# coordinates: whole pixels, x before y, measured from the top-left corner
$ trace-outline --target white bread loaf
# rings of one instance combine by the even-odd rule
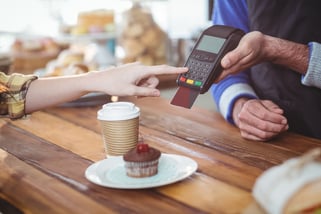
[[[257,203],[268,213],[274,214],[291,213],[302,213],[305,211],[320,208],[321,202],[321,161],[319,160],[321,156],[321,148],[312,150],[300,157],[289,159],[282,164],[271,168],[264,172],[257,180],[253,189],[253,195]]]

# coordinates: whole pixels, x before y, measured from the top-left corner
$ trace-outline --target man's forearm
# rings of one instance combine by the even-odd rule
[[[309,50],[308,45],[305,45],[278,38],[265,35],[264,43],[264,47],[265,53],[269,60],[276,64],[282,65],[298,72],[304,75],[308,69],[309,57]]]

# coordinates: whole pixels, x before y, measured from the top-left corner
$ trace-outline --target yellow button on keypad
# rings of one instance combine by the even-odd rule
[[[188,79],[187,78],[186,83],[189,84],[193,85],[194,84],[194,80],[190,79]]]

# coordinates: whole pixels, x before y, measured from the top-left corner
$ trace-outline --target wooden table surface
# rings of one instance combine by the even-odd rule
[[[194,159],[198,164],[197,172],[188,178],[173,184],[156,188],[133,190],[115,189],[103,187],[93,184],[85,178],[84,173],[88,166],[104,158],[104,150],[102,141],[100,125],[96,118],[96,112],[102,106],[84,107],[57,107],[34,113],[27,119],[13,121],[8,119],[0,119],[0,197],[25,213],[241,213],[254,203],[251,193],[256,178],[265,170],[288,159],[299,155],[315,147],[321,147],[321,141],[290,133],[286,133],[273,141],[268,142],[258,142],[248,141],[241,138],[238,129],[230,125],[217,113],[198,108],[186,109],[170,105],[168,100],[160,98],[145,98],[141,99],[129,99],[141,108],[140,125],[139,130],[146,142],[165,153],[183,155]]]

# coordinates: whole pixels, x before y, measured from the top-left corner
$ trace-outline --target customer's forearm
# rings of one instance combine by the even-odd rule
[[[41,78],[32,82],[29,88],[26,96],[25,111],[26,113],[30,113],[47,107],[59,104],[64,102],[73,100],[78,98],[82,96],[88,92],[84,91],[85,77],[86,74],[82,75],[72,76],[67,76],[56,78]]]
[[[298,72],[298,73],[305,74],[308,68],[309,58],[309,50],[308,45],[305,45],[273,37],[265,35],[264,44],[264,48],[263,48],[266,52],[265,54],[269,60],[276,64],[282,65]]]

